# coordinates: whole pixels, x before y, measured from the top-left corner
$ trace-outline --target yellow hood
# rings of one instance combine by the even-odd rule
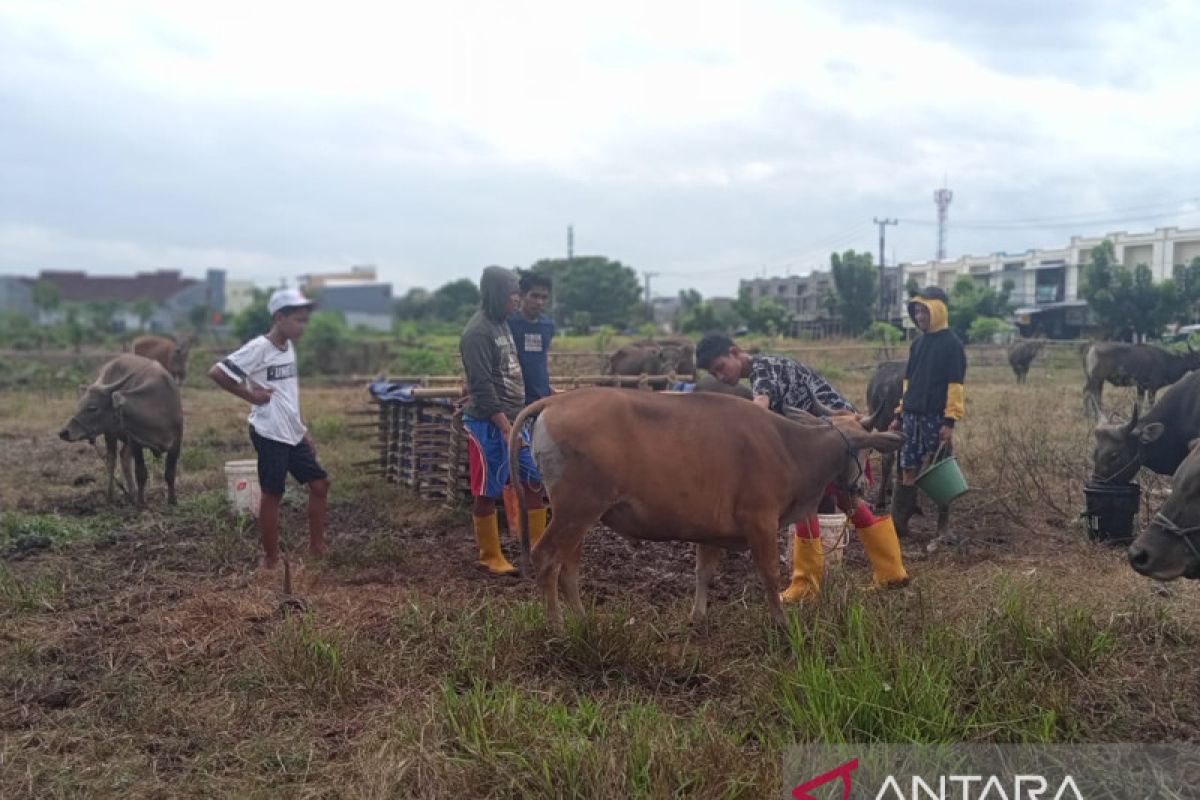
[[[930,317],[929,333],[935,333],[948,328],[948,311],[946,306],[941,300],[917,296],[910,299],[908,307],[911,317],[913,305],[920,304],[928,310]]]

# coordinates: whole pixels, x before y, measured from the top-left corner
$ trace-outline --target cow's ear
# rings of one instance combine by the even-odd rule
[[[1146,424],[1140,428],[1139,437],[1139,441],[1143,444],[1149,444],[1159,439],[1164,431],[1164,427],[1163,423],[1157,422],[1152,422]]]

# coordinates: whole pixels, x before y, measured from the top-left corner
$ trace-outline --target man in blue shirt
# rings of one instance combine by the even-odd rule
[[[552,287],[550,276],[530,272],[522,275],[519,284],[521,302],[518,311],[510,316],[508,322],[516,347],[518,357],[524,378],[526,405],[551,394],[547,355],[555,332],[554,322],[544,313],[549,300]]]
[[[508,323],[516,349],[524,381],[524,404],[528,405],[553,393],[550,384],[548,365],[548,353],[555,331],[553,320],[544,313],[550,298],[552,282],[549,276],[531,272],[522,273],[519,281],[520,303],[518,310],[509,316]],[[516,536],[519,514],[516,492],[511,485],[505,487],[503,494],[506,514],[510,532]]]

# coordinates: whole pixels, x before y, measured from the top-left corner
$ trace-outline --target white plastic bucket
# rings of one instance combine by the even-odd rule
[[[836,514],[819,514],[818,518],[823,548],[825,555],[825,562],[827,566],[841,566],[843,553],[848,540],[847,517],[841,513]]]
[[[256,460],[227,461],[224,466],[227,488],[227,495],[233,511],[238,514],[250,514],[257,517],[261,498],[261,491],[258,480]]]

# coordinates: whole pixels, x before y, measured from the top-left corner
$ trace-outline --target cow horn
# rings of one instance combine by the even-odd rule
[[[814,394],[812,399],[813,411],[814,414],[819,417],[833,417],[837,412],[821,403]]]
[[[1126,426],[1126,431],[1131,433],[1137,424],[1139,416],[1139,408],[1135,401],[1132,414],[1130,419]]]
[[[860,424],[867,430],[875,430],[882,414],[883,406],[880,407],[868,415],[864,415],[859,418]]]

